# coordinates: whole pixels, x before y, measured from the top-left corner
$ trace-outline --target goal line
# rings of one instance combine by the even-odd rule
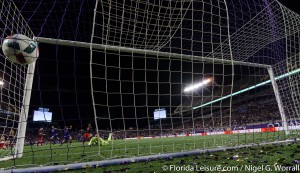
[[[162,154],[149,156],[143,156],[132,158],[127,158],[115,159],[103,161],[98,161],[84,162],[71,164],[61,165],[48,166],[40,167],[36,167],[20,169],[14,169],[13,171],[9,170],[2,172],[4,173],[8,173],[15,172],[13,173],[32,172],[49,172],[61,170],[76,170],[86,168],[91,168],[104,167],[108,166],[133,163],[146,162],[152,160],[164,159],[169,158],[174,158],[190,156],[197,155],[205,153],[212,153],[224,151],[229,151],[238,149],[245,148],[275,144],[287,144],[295,142],[295,140],[300,140],[300,139],[296,139],[292,140],[288,139],[283,141],[268,142],[260,143],[246,144],[237,146],[229,147],[224,147],[209,149],[204,149],[192,151],[179,152],[173,153]]]

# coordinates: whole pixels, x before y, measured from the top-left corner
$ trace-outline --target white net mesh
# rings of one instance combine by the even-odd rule
[[[70,163],[111,159],[125,157],[133,157],[213,148],[230,147],[239,145],[283,140],[298,137],[300,104],[299,91],[299,15],[274,0],[250,0],[246,1],[228,0],[211,1],[207,0],[133,0],[113,1],[109,0],[83,1],[74,0],[49,2],[32,0],[15,0],[16,6],[9,0],[4,0],[0,9],[0,27],[2,32],[1,39],[17,32],[33,38],[32,30],[40,39],[41,54],[37,62],[32,100],[30,107],[31,113],[39,107],[46,107],[53,111],[53,123],[32,123],[27,130],[25,151],[22,159],[15,159],[10,162],[3,163],[3,167],[20,166],[54,165]],[[16,131],[23,98],[26,67],[13,64],[2,58],[1,69],[4,84],[1,89],[1,121],[0,132],[2,136],[8,135],[11,128]],[[66,136],[60,129],[72,125],[71,136],[79,141],[61,146],[56,145],[60,140],[52,141],[51,125],[58,129],[58,136],[61,140]],[[83,136],[88,131],[93,137],[98,135],[105,140],[112,132],[114,140],[106,142],[99,139],[101,145],[94,141],[97,147],[88,147],[88,142],[81,141]],[[45,128],[44,146],[37,147],[37,128]],[[1,158],[8,156],[15,157],[13,144],[10,150],[0,150]],[[188,92],[183,91],[194,84],[198,84],[198,89]],[[286,135],[283,127],[285,123],[291,133]],[[271,76],[267,69],[272,67],[275,76]],[[93,130],[86,130],[87,124],[91,124]],[[272,81],[277,83],[278,89],[272,87]],[[285,115],[287,122],[281,121]],[[280,94],[276,99],[274,92]],[[153,117],[158,114],[159,120]],[[76,46],[88,48],[83,49]]]
[[[0,118],[1,125],[0,126],[0,160],[4,158],[10,157],[14,155],[17,138],[20,113],[23,105],[23,97],[25,86],[26,77],[27,71],[27,67],[14,64],[7,60],[1,52],[1,68],[0,66],[1,74],[1,92],[0,109],[1,113]],[[33,37],[33,33],[32,32],[23,18],[20,13],[18,9],[13,2],[9,1],[1,1],[0,18],[1,44],[3,40],[8,36],[18,33]],[[19,138],[25,138],[24,134],[23,136],[19,136]]]
[[[115,138],[159,138],[160,143],[150,141],[137,140],[133,142],[124,141],[119,150],[127,156],[130,149],[137,155],[171,152],[175,152],[179,147],[183,150],[233,145],[254,142],[260,142],[272,140],[285,139],[284,134],[277,131],[283,128],[268,128],[276,123],[283,125],[281,116],[286,116],[287,112],[280,113],[269,75],[266,69],[250,63],[257,63],[272,65],[280,62],[284,59],[285,46],[289,47],[290,43],[283,43],[292,35],[299,32],[299,28],[295,28],[295,24],[299,19],[299,15],[291,11],[276,1],[241,4],[229,1],[128,1],[124,2],[98,1],[96,5],[92,44],[105,44],[108,48],[101,51],[92,46],[91,68],[94,108],[100,134],[114,132]],[[184,92],[184,88],[210,78],[212,82],[193,92]],[[165,119],[154,120],[153,113],[156,109],[166,109],[167,115]],[[178,143],[167,141],[164,137],[195,136],[187,138],[180,138]],[[257,137],[258,132],[276,132],[271,135]],[[292,101],[287,95],[280,94],[280,99]],[[286,73],[275,69],[275,77]],[[282,77],[278,82],[280,93],[282,92]],[[213,61],[206,61],[205,58],[213,58]],[[283,101],[281,105],[284,108],[287,102]],[[299,114],[294,114],[293,119],[298,118]],[[238,135],[219,135],[225,133]],[[210,135],[204,139],[199,136]],[[240,61],[249,63],[244,65]],[[115,156],[112,151],[110,157]]]

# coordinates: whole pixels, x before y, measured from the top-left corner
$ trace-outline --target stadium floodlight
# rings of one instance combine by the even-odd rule
[[[0,86],[3,86],[4,84],[4,82],[2,81],[0,81]]]
[[[211,79],[209,78],[207,79],[206,79],[196,84],[190,86],[184,89],[184,92],[189,92],[197,89],[203,86],[204,85],[209,84],[207,83],[211,82]]]
[[[240,94],[256,88],[267,84],[271,83],[270,79],[263,82],[259,83],[255,85],[238,91],[228,95],[222,97],[211,101],[198,106],[193,107],[194,110],[197,109],[204,107],[223,100]],[[274,78],[275,80],[279,80],[284,78],[287,77],[288,77],[295,74],[300,73],[300,68],[295,70],[294,70],[290,72],[283,74]]]

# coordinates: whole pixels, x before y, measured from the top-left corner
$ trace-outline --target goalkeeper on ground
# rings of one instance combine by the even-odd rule
[[[91,138],[88,144],[89,146],[96,145],[98,144],[98,140],[99,140],[100,146],[107,145],[109,144],[112,138],[112,133],[110,133],[108,139],[106,140],[104,140],[100,137],[95,136]]]

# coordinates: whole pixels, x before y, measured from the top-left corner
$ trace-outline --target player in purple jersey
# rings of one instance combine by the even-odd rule
[[[61,143],[63,142],[59,139],[58,134],[58,129],[53,126],[51,128],[52,137],[51,135],[50,142],[52,142],[54,144],[56,143],[54,141],[56,140],[60,142]]]
[[[69,142],[70,145],[72,142],[72,138],[69,132],[70,129],[72,129],[72,126],[68,127],[69,126],[65,126],[63,130],[64,132],[64,138],[61,145],[67,142]]]

